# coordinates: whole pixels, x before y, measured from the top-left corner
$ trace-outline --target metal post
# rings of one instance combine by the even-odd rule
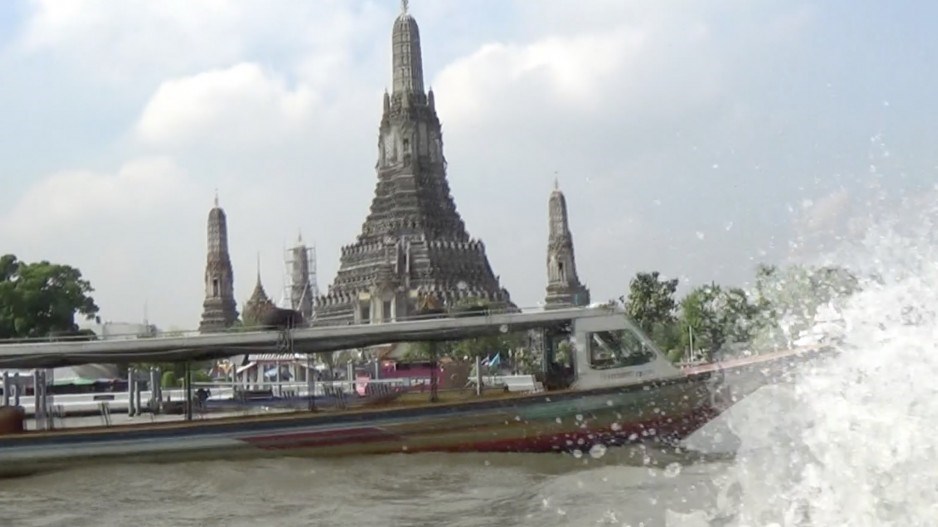
[[[430,376],[430,402],[438,402],[438,387],[437,364],[437,342],[430,342],[430,363],[431,367]]]
[[[316,411],[315,396],[315,374],[313,368],[312,354],[307,354],[306,372],[308,396],[308,407],[309,411]]]
[[[128,385],[127,389],[128,405],[128,416],[133,417],[136,415],[136,411],[134,394],[135,378],[135,369],[131,366],[128,370]]]
[[[11,393],[12,385],[10,376],[9,372],[5,371],[3,373],[2,385],[3,389],[3,402],[2,406],[10,406],[11,398]]]
[[[163,401],[162,394],[162,383],[163,373],[161,368],[157,368],[156,371],[157,379],[157,383],[156,387],[157,391],[157,412],[162,414],[162,405]]]
[[[481,366],[481,357],[477,355],[475,359],[476,377],[476,395],[481,396],[483,392],[483,386],[482,388],[483,378]]]
[[[52,430],[54,427],[54,394],[49,393],[49,386],[54,384],[54,369],[47,369],[42,371],[42,387],[43,409],[47,422],[47,429]]]
[[[277,393],[278,397],[283,397],[282,374],[282,369],[283,365],[279,357],[275,362],[277,370],[276,376],[277,388]]]
[[[135,406],[138,415],[143,415],[144,411],[142,403],[142,385],[139,379],[134,382],[134,390]]]
[[[151,413],[156,414],[157,400],[158,391],[157,388],[158,377],[155,368],[151,367],[149,371],[149,387],[150,395],[148,401],[148,408]]]
[[[17,371],[13,376],[13,388],[14,402],[13,406],[19,407],[21,402],[21,391],[20,376]]]
[[[37,369],[33,371],[34,401],[34,420],[38,431],[44,429],[44,415],[42,409],[42,400],[40,384],[41,382],[41,372]]]
[[[191,421],[193,418],[192,395],[191,370],[190,363],[186,360],[185,367],[184,381],[185,397],[185,417],[186,421]]]

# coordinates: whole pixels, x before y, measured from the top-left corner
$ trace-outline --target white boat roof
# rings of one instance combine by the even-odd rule
[[[282,331],[263,331],[233,332],[114,341],[106,340],[42,342],[0,344],[0,368],[48,368],[93,363],[117,364],[121,363],[193,361],[225,358],[241,354],[286,352],[280,346]],[[296,353],[321,353],[395,342],[456,340],[540,328],[561,327],[576,319],[625,313],[612,306],[587,307],[529,312],[497,313],[485,312],[388,323],[300,328],[289,331]]]

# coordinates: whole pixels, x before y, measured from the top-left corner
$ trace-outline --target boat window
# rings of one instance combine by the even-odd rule
[[[654,351],[634,333],[628,329],[591,333],[589,338],[590,366],[595,369],[609,369],[640,365],[652,361],[655,356]]]

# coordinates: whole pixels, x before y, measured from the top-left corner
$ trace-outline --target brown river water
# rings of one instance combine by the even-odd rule
[[[727,461],[693,461],[690,456],[635,447],[611,449],[581,456],[553,454],[408,454],[339,459],[280,458],[246,461],[148,465],[105,465],[0,481],[0,525],[18,526],[341,526],[364,525],[413,526],[458,526],[675,525],[667,519],[675,513],[709,509],[717,497],[714,482],[727,467]]]

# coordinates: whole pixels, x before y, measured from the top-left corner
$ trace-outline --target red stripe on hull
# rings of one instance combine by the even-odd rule
[[[563,432],[542,433],[535,430],[532,436],[452,443],[441,440],[434,444],[434,436],[451,434],[455,429],[446,427],[424,432],[394,434],[380,428],[373,427],[250,437],[240,439],[256,447],[267,450],[281,450],[344,446],[354,448],[358,444],[387,443],[377,448],[362,449],[371,452],[531,452],[556,452],[588,449],[597,444],[610,446],[651,441],[671,442],[685,438],[719,414],[715,409],[705,408],[680,417],[672,418],[666,417],[640,422],[626,423],[619,426],[591,429],[587,426]]]
[[[587,429],[522,438],[500,439],[468,443],[442,448],[431,447],[419,449],[408,449],[408,452],[426,452],[435,451],[458,452],[524,452],[528,453],[563,452],[588,449],[597,444],[613,446],[651,441],[671,442],[685,438],[715,417],[719,412],[709,409],[699,411],[680,418],[670,420],[666,418],[639,423],[626,424],[618,428]]]

